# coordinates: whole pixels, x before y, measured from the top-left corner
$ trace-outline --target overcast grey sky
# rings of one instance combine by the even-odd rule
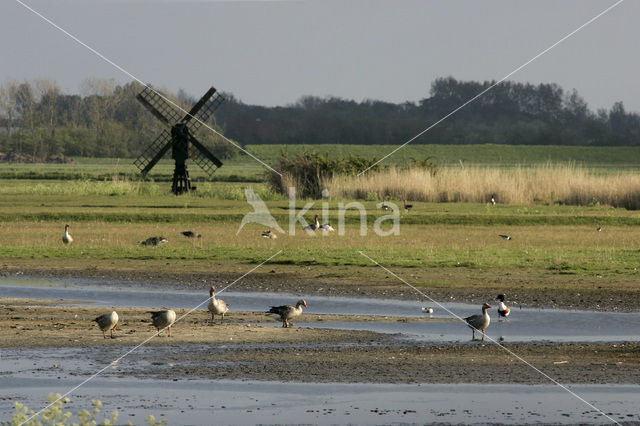
[[[248,104],[281,105],[292,103],[304,95],[330,95],[357,100],[376,99],[394,102],[415,101],[428,97],[430,84],[436,77],[451,76],[461,80],[498,80],[615,2],[607,0],[519,1],[512,0],[374,1],[284,1],[90,0],[21,0],[144,81],[176,91],[180,88],[197,97],[212,85],[222,91],[231,92]],[[578,89],[592,109],[609,106],[621,99],[629,110],[640,111],[640,87],[637,79],[640,61],[638,53],[640,1],[628,0],[512,77],[511,81],[556,82],[566,90]],[[3,55],[0,61],[0,81],[7,77],[21,79],[54,78],[66,92],[77,92],[85,77],[113,78],[126,83],[130,78],[80,45],[13,0],[0,1],[0,37]]]

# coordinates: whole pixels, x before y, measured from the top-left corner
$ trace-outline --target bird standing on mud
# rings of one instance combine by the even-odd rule
[[[163,329],[168,328],[168,337],[171,337],[171,327],[176,319],[176,314],[173,310],[169,309],[168,310],[154,311],[149,311],[146,313],[151,313],[152,317],[152,322],[153,326],[157,329],[158,333]]]
[[[116,329],[119,319],[118,315],[114,310],[109,314],[105,314],[97,317],[92,321],[95,321],[100,329],[103,333],[103,336],[106,340],[106,331],[110,331],[111,338],[114,339],[113,333]]]
[[[490,318],[486,310],[492,307],[488,303],[484,303],[482,307],[482,314],[478,314],[470,316],[464,319],[472,330],[472,340],[475,340],[475,330],[482,331],[482,342],[484,342],[486,328],[490,325]]]
[[[226,302],[220,299],[215,299],[215,286],[212,285],[210,289],[210,300],[208,305],[208,309],[211,314],[211,321],[214,322],[214,317],[216,314],[222,316],[221,323],[224,319],[224,315],[228,310],[228,306]]]
[[[283,323],[283,327],[285,328],[295,325],[288,321],[293,318],[302,314],[302,306],[307,307],[307,303],[303,298],[297,302],[296,307],[288,305],[277,306],[271,307],[267,314],[280,319]]]

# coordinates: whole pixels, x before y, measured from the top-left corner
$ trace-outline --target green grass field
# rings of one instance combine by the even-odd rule
[[[389,276],[358,253],[363,251],[411,282],[421,286],[465,287],[510,285],[542,290],[561,283],[575,291],[590,291],[604,276],[608,285],[635,292],[640,254],[639,213],[603,205],[585,207],[555,205],[491,205],[480,203],[415,203],[411,212],[401,212],[400,235],[381,237],[373,231],[374,220],[389,213],[376,208],[376,201],[361,201],[367,212],[366,235],[361,237],[358,211],[351,209],[346,212],[344,234],[308,235],[297,226],[295,235],[282,235],[276,240],[261,239],[262,226],[251,223],[236,235],[241,219],[253,208],[244,200],[244,188],[249,185],[265,200],[274,218],[286,229],[289,215],[289,200],[270,193],[263,183],[223,182],[199,182],[197,193],[178,197],[169,194],[169,182],[141,182],[111,177],[100,182],[87,177],[132,172],[130,161],[78,159],[74,165],[0,165],[0,255],[0,262],[4,267],[32,269],[118,269],[161,272],[219,272],[242,273],[278,251],[283,250],[270,264],[279,271],[310,279],[352,281],[362,284],[391,280]],[[260,167],[236,161],[227,167],[240,176],[261,176]],[[351,200],[331,199],[327,201],[330,221],[337,227],[340,204]],[[6,173],[21,175],[59,173],[60,179],[6,179]],[[142,247],[138,242],[155,235],[165,236],[170,242],[158,247]],[[322,201],[298,200],[297,209],[309,202],[314,204],[305,216],[310,223],[314,214],[322,214]],[[63,246],[61,238],[65,223],[69,223],[75,242],[70,246]],[[196,241],[183,238],[179,233],[188,228],[204,235]],[[158,173],[171,173],[171,165],[163,161]],[[497,234],[512,235],[512,241],[502,240]],[[86,176],[74,180],[77,172]],[[619,158],[609,152],[607,159]]]

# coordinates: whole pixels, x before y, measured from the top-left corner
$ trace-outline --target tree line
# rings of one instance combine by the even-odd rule
[[[0,87],[0,152],[23,153],[43,158],[53,155],[98,157],[134,157],[140,154],[159,132],[162,125],[134,98],[143,88],[136,82],[118,86],[113,80],[87,79],[82,83],[79,94],[64,94],[55,81],[48,80],[22,81],[7,79]],[[495,82],[458,81],[451,77],[436,79],[431,85],[429,97],[417,102],[393,103],[371,100],[360,102],[333,97],[324,98],[305,96],[294,104],[282,107],[249,106],[228,93],[223,94],[226,100],[209,122],[227,136],[244,144],[397,144],[407,141],[491,85]],[[538,84],[503,82],[415,140],[413,144],[473,144],[635,146],[640,145],[640,114],[626,111],[622,102],[617,102],[609,109],[590,110],[582,97],[574,90],[566,92],[556,84]],[[223,159],[237,154],[237,150],[211,132],[202,129],[197,137]],[[174,94],[164,92],[187,110],[198,100],[181,90]]]

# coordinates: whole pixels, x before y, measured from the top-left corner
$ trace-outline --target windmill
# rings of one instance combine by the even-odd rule
[[[210,176],[222,165],[221,161],[217,158],[203,145],[193,135],[211,116],[224,99],[212,86],[185,116],[157,92],[148,85],[136,96],[138,100],[158,119],[171,128],[169,130],[165,129],[159,135],[142,153],[133,163],[145,176],[171,148],[175,165],[172,184],[172,192],[177,195],[193,190],[187,168],[186,161],[189,157],[204,171]]]

